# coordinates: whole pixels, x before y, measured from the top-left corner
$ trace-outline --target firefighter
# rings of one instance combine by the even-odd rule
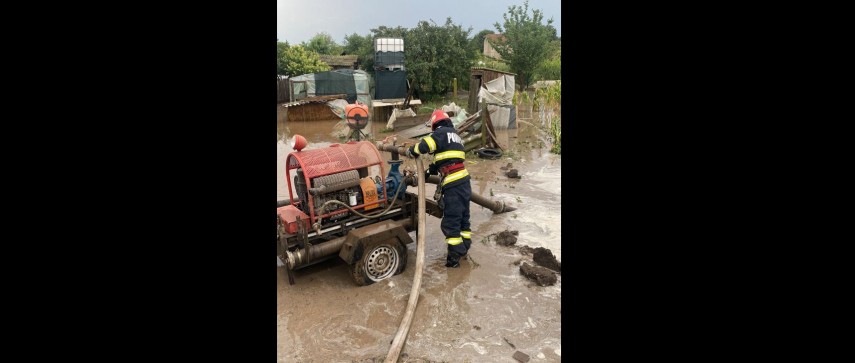
[[[469,206],[471,195],[470,175],[464,166],[465,154],[463,142],[457,133],[448,114],[441,110],[435,110],[432,114],[430,120],[433,132],[419,141],[416,145],[407,148],[406,156],[414,158],[424,154],[430,154],[434,155],[434,161],[426,172],[425,176],[440,174],[441,180],[437,187],[437,193],[434,197],[443,211],[441,226],[447,245],[447,258],[445,267],[458,268],[460,259],[466,256],[471,245],[470,216]]]

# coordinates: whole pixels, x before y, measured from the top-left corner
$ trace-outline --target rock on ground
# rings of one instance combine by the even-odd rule
[[[527,263],[523,263],[520,267],[520,273],[531,280],[535,281],[538,285],[543,286],[549,286],[554,285],[557,281],[557,276],[553,271],[543,267],[531,265]]]
[[[533,254],[533,261],[537,264],[555,271],[560,272],[561,268],[561,264],[556,258],[553,253],[548,249],[543,247],[539,247],[534,249]]]
[[[503,231],[499,232],[496,238],[496,244],[503,246],[510,246],[516,244],[517,240],[518,231]]]
[[[516,360],[522,363],[525,363],[529,361],[530,359],[530,357],[526,354],[519,351],[516,351],[513,355],[512,357]]]

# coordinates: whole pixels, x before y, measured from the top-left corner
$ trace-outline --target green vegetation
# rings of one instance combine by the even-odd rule
[[[552,25],[553,19],[546,20],[546,24],[542,24],[543,12],[533,8],[530,17],[529,12],[528,1],[525,1],[523,8],[515,5],[510,6],[508,12],[503,14],[504,22],[501,26],[497,21],[494,25],[499,33],[504,34],[504,39],[490,42],[493,47],[510,66],[512,72],[517,74],[517,83],[521,85],[523,89],[531,83],[531,77],[535,70],[539,66],[554,53],[558,38],[555,29]]]
[[[300,44],[307,50],[315,52],[319,54],[334,55],[340,55],[345,47],[337,44],[332,38],[332,36],[324,32],[320,32],[308,41]]]
[[[561,82],[559,81],[554,84],[545,88],[538,89],[535,93],[535,97],[533,101],[534,107],[538,112],[542,127],[546,130],[553,143],[553,145],[550,151],[556,154],[560,154],[561,148],[561,119],[560,115],[561,109]]]
[[[536,68],[533,74],[533,80],[561,80],[561,65],[560,50],[557,55],[550,59],[545,60],[538,68]]]
[[[277,73],[281,75],[292,76],[297,76],[309,73],[321,72],[330,70],[329,66],[321,61],[318,54],[315,52],[306,50],[303,46],[299,45],[293,46],[287,46],[287,43],[278,43],[279,52],[278,67]]]
[[[405,60],[405,66],[408,71],[408,75],[416,89],[422,95],[443,95],[451,90],[452,78],[458,78],[458,80],[468,79],[472,56],[468,46],[468,38],[471,28],[465,30],[459,25],[455,25],[449,16],[445,23],[441,26],[421,20],[416,27],[408,31],[404,39],[406,53]]]
[[[553,145],[550,151],[556,154],[561,154],[561,129],[560,116],[555,120],[554,120],[549,130],[549,134],[553,140]]]
[[[408,78],[417,98],[421,99],[424,104],[417,112],[422,113],[424,109],[431,110],[448,103],[444,96],[452,90],[452,79],[457,78],[458,92],[469,89],[469,71],[471,67],[483,67],[517,74],[516,81],[520,90],[537,80],[559,80],[561,76],[561,40],[552,24],[553,19],[545,20],[541,10],[530,8],[527,0],[522,6],[512,5],[503,16],[503,21],[494,23],[495,31],[486,29],[472,34],[472,28],[466,28],[454,23],[450,17],[443,23],[438,24],[432,20],[419,21],[414,28],[380,26],[363,35],[355,33],[345,36],[341,43],[337,43],[328,33],[320,32],[306,42],[293,46],[285,42],[277,42],[278,74],[292,76],[329,70],[328,66],[319,60],[318,54],[341,55],[356,55],[359,68],[374,76],[374,38],[403,38],[405,47],[405,66]],[[497,31],[505,37],[490,42],[504,60],[493,59],[482,55],[486,36]],[[529,95],[520,94],[515,102],[521,104],[542,102],[529,99]],[[461,100],[452,100],[462,107]],[[533,107],[538,110],[539,104]]]
[[[513,73],[509,65],[503,61],[490,58],[479,53],[478,57],[472,67],[478,67],[487,68],[510,73]]]

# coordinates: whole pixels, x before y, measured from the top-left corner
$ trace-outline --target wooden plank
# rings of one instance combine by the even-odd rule
[[[430,114],[426,114],[409,117],[402,117],[396,118],[393,126],[395,130],[402,130],[416,126],[423,125],[430,119]]]
[[[371,105],[376,108],[380,107],[399,106],[403,104],[404,99],[399,99],[395,100],[374,100]],[[412,99],[409,104],[412,106],[415,105],[421,105],[422,103],[420,99]]]
[[[414,139],[418,139],[423,136],[430,134],[432,131],[430,126],[420,125],[404,130],[401,132],[396,134],[399,140]]]

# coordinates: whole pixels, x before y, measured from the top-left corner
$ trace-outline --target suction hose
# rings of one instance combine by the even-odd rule
[[[418,181],[418,212],[416,268],[412,287],[407,307],[400,326],[384,362],[387,363],[395,363],[397,362],[407,336],[418,299],[424,263],[425,237],[425,221],[426,217],[425,212],[426,205],[425,196],[425,181],[423,177],[417,177]],[[418,156],[416,159],[417,170],[424,171],[422,156]]]

